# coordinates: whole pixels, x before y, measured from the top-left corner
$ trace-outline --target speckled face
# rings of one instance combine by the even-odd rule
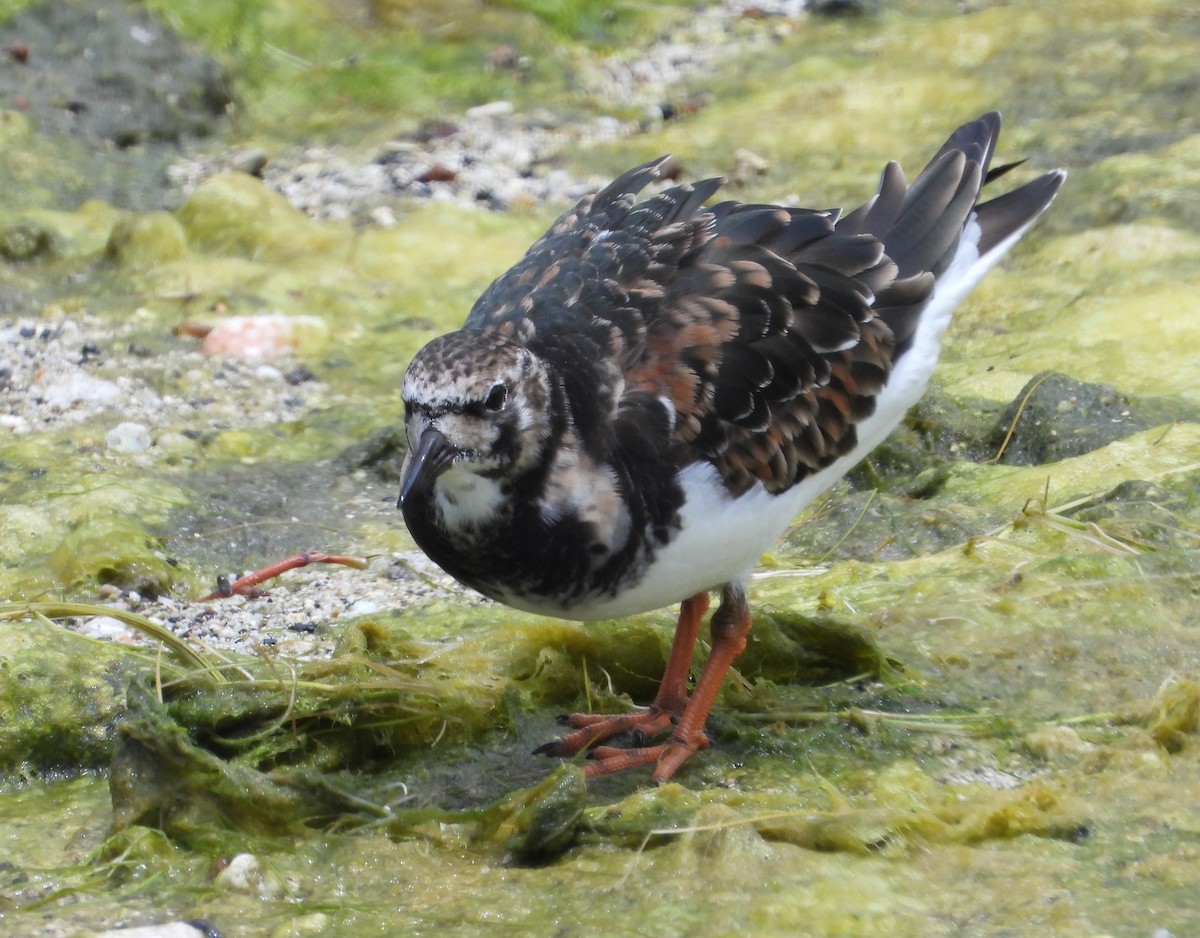
[[[410,453],[416,453],[427,430],[437,430],[445,439],[446,463],[439,473],[453,468],[492,478],[519,473],[535,463],[549,430],[546,412],[550,389],[549,378],[541,361],[533,353],[492,333],[461,331],[434,339],[415,356],[407,371],[402,388]]]

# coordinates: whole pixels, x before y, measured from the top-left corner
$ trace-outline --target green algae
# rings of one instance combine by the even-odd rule
[[[123,685],[137,669],[130,656],[121,649],[66,633],[52,624],[29,621],[17,626],[0,612],[0,633],[4,638],[0,658],[0,708],[6,717],[0,724],[0,766],[7,777],[47,772],[105,768],[111,758],[113,734],[121,716],[124,694]]]
[[[124,806],[115,835],[105,778],[6,788],[0,796],[8,867],[0,867],[0,922],[27,931],[49,914],[78,924],[200,916],[245,934],[474,933],[493,927],[528,933],[1097,934],[1196,931],[1198,758],[1195,634],[1200,430],[1183,418],[1047,467],[988,464],[981,429],[1043,368],[1195,406],[1196,255],[1194,90],[1184,82],[1197,20],[1177,3],[1074,2],[1048,7],[1018,2],[953,17],[925,10],[885,13],[880,22],[806,24],[732,78],[705,79],[714,102],[686,122],[572,159],[608,173],[629,158],[676,149],[697,172],[726,170],[734,146],[748,145],[771,157],[772,171],[738,197],[854,202],[886,154],[917,161],[954,121],[997,104],[1006,112],[1005,154],[1074,170],[1054,210],[960,310],[938,378],[950,398],[990,416],[958,431],[911,432],[912,450],[874,472],[882,495],[840,489],[804,515],[752,585],[757,627],[710,723],[716,745],[687,765],[677,784],[641,791],[638,777],[580,785],[524,754],[554,733],[552,714],[575,707],[618,708],[651,695],[673,626],[666,613],[588,627],[448,603],[415,612],[393,610],[344,626],[334,662],[244,661],[252,680],[186,680],[142,701],[123,738],[142,748],[116,776]],[[302,222],[254,181],[237,177],[169,220],[104,210],[26,215],[54,248],[3,273],[27,286],[104,261],[110,279],[95,298],[76,282],[52,295],[119,320],[136,302],[158,331],[221,303],[232,313],[274,309],[329,317],[331,343],[305,360],[342,399],[291,427],[224,431],[196,449],[236,501],[282,464],[281,482],[338,492],[313,465],[399,418],[394,393],[408,356],[428,337],[459,322],[473,298],[550,220],[417,208],[388,232]],[[187,555],[180,571],[169,532],[205,488],[188,465],[111,468],[101,486],[81,482],[74,441],[66,435],[3,447],[2,592],[91,597],[102,580],[192,593],[198,573],[240,556],[237,545]],[[29,623],[5,633],[5,764],[27,771],[102,766],[112,754],[130,680],[153,675],[156,662],[48,631],[56,655],[23,659]],[[267,899],[218,887],[208,864],[255,850],[285,891]],[[408,549],[403,532],[367,524],[352,534],[368,550]],[[246,527],[237,534],[263,560],[284,552]],[[260,40],[279,13],[263,5],[245,14]],[[328,132],[381,114],[379,98],[368,115],[326,115]],[[329,80],[339,94],[378,71]]]
[[[106,583],[155,595],[169,593],[178,581],[178,572],[160,536],[151,531],[184,502],[182,490],[164,480],[148,478],[130,467],[77,475],[79,465],[64,460],[63,453],[76,450],[74,442],[68,451],[56,441],[40,441],[50,445],[13,447],[12,464],[23,469],[0,481],[4,503],[0,507],[0,593],[7,598],[36,599],[51,593],[78,598],[90,598],[99,584]]]
[[[594,3],[488,2],[460,0],[437,4],[389,0],[354,5],[268,0],[183,4],[173,0],[153,0],[146,5],[186,35],[197,39],[235,70],[248,91],[233,114],[243,132],[264,136],[271,143],[355,139],[400,127],[415,128],[420,122],[496,99],[509,99],[528,109],[552,100],[564,108],[595,109],[597,103],[571,87],[578,58],[641,39],[682,19],[688,4],[674,1],[656,4],[616,3],[598,9]],[[513,65],[489,65],[489,53],[511,47]]]

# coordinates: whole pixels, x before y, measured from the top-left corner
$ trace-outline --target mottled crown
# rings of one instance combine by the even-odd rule
[[[402,396],[408,406],[428,411],[459,409],[484,400],[496,383],[524,383],[524,378],[538,367],[537,359],[530,351],[491,332],[464,330],[437,337],[420,350],[410,364],[403,381]]]

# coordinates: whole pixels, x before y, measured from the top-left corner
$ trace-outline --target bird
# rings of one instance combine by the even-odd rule
[[[585,755],[588,778],[650,765],[655,784],[670,780],[689,757],[710,745],[705,725],[728,671],[746,644],[752,623],[746,584],[759,558],[781,537],[795,516],[881,442],[925,391],[953,309],[1052,203],[1067,173],[1054,170],[982,203],[980,189],[1019,163],[990,168],[1002,122],[994,111],[958,127],[910,185],[897,162],[887,162],[874,195],[850,213],[730,201],[709,204],[723,178],[669,185],[669,156],[635,166],[564,213],[515,265],[484,289],[460,329],[433,339],[411,359],[401,385],[408,452],[402,466],[398,507],[416,544],[450,576],[491,599],[522,611],[586,622],[617,618],[681,604],[660,687],[650,704],[627,714],[564,714],[565,733],[534,752],[567,758]],[[692,657],[713,592],[721,599],[711,618],[709,654],[689,691]],[[666,187],[638,198],[656,180]]]

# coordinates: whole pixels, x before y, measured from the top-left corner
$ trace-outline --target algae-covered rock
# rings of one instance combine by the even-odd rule
[[[1200,681],[1182,679],[1170,681],[1161,688],[1152,705],[1149,729],[1151,735],[1167,752],[1178,753],[1200,733]]]
[[[1200,500],[1200,471],[1178,473],[1152,481],[1134,479],[1121,482],[1094,500],[1065,512],[1070,517],[1085,524],[1094,525],[1114,536],[1119,536],[1134,544],[1185,551],[1200,533],[1200,521],[1191,510]]]
[[[214,176],[202,183],[178,211],[176,216],[194,249],[216,254],[277,261],[287,260],[329,249],[337,243],[341,235],[312,221],[277,192],[267,187],[261,180],[243,173],[227,172]]]
[[[152,212],[126,216],[116,223],[110,234],[105,250],[107,256],[124,266],[136,269],[146,268],[180,259],[186,255],[188,247],[186,234],[182,226],[175,217],[165,212]]]
[[[402,424],[398,422],[373,432],[364,439],[349,446],[336,457],[335,465],[343,474],[362,469],[380,481],[388,483],[399,483],[400,469],[407,450],[407,439]]]
[[[46,566],[65,590],[74,590],[86,584],[98,585],[109,584],[149,596],[169,594],[177,576],[176,570],[163,550],[160,539],[150,534],[133,519],[119,516],[96,517],[68,532],[47,559]]]
[[[992,430],[990,442],[1001,463],[1009,465],[1040,465],[1083,454],[1171,419],[1158,408],[1140,407],[1111,386],[1078,381],[1061,374],[1044,373],[1033,377],[1000,417]]]
[[[115,728],[124,709],[124,682],[144,666],[122,646],[89,640],[43,622],[0,619],[0,773],[8,774],[44,770],[75,770],[107,766],[115,746]]]
[[[888,673],[890,666],[886,653],[864,628],[829,617],[806,616],[800,612],[768,606],[756,612],[747,648],[735,665],[741,671],[782,683],[825,683],[849,676],[863,675],[876,676]]]
[[[30,220],[21,220],[6,225],[0,229],[0,256],[9,261],[30,261],[52,257],[57,251],[57,241],[55,232],[47,226]]]
[[[679,876],[714,888],[740,885],[746,887],[771,878],[774,853],[771,843],[765,840],[748,817],[733,807],[717,803],[702,805],[669,849],[670,858],[677,866]]]
[[[134,825],[158,827],[180,842],[201,850],[218,849],[231,841],[232,831],[270,837],[298,834],[321,821],[362,810],[364,804],[326,778],[297,770],[265,773],[223,759],[193,743],[186,728],[176,723],[148,686],[138,680],[130,683],[127,712],[119,727],[119,745],[109,770],[113,802],[113,829],[117,832]]]
[[[543,862],[553,858],[567,848],[575,836],[577,826],[583,814],[587,790],[582,770],[575,765],[564,765],[547,776],[541,783],[526,791],[517,792],[493,810],[503,817],[489,838],[502,844],[520,862]]]

